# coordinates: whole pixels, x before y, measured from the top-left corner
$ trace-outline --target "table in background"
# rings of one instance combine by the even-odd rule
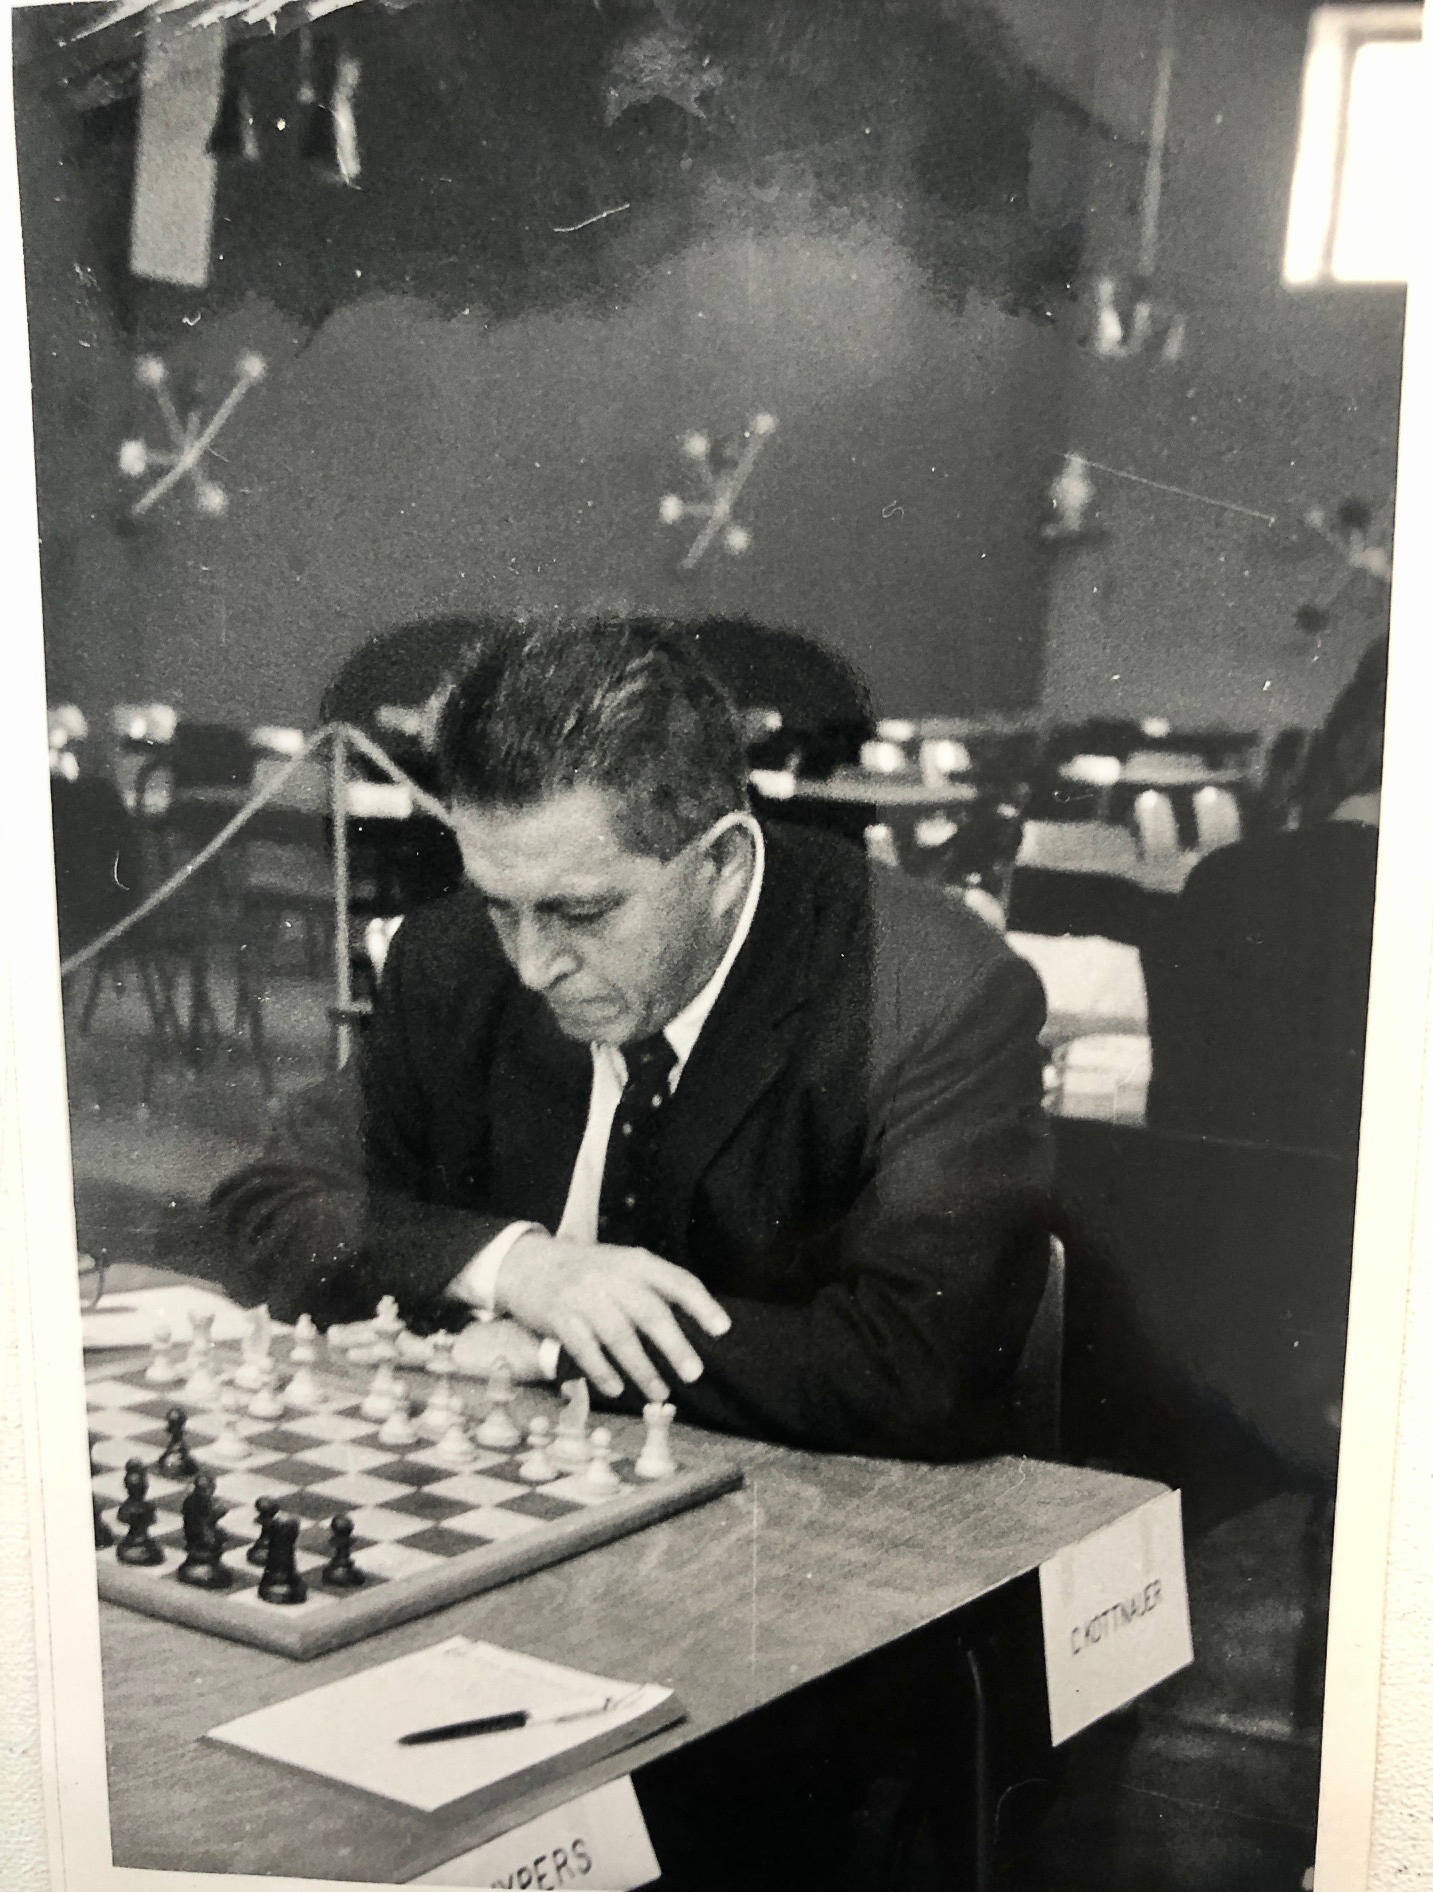
[[[637,1534],[303,1665],[104,1604],[101,1608],[111,1817],[117,1866],[404,1882],[539,1813],[683,1748],[845,1666],[877,1653],[1027,1577],[1052,1555],[1138,1508],[1162,1489],[1142,1480],[1019,1459],[947,1467],[833,1457],[732,1440],[748,1481],[743,1489]],[[689,1712],[685,1722],[484,1818],[428,1818],[200,1739],[209,1728],[456,1634],[465,1634],[586,1670],[673,1687]]]

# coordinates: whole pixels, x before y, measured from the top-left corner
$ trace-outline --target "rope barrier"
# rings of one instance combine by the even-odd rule
[[[381,748],[358,729],[344,722],[325,725],[306,740],[302,749],[253,794],[198,852],[124,917],[60,963],[60,972],[63,979],[92,961],[148,917],[206,865],[267,805],[302,767],[313,761],[324,747],[342,736],[379,768],[396,784],[407,788],[416,805],[451,828],[451,818],[444,805],[417,785]]]

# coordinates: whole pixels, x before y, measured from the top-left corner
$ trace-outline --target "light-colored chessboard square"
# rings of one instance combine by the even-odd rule
[[[286,1421],[295,1427],[325,1441],[336,1442],[351,1441],[373,1430],[372,1422],[334,1411],[310,1411],[294,1408],[285,1413]]]
[[[378,1506],[411,1492],[413,1488],[360,1471],[340,1473],[331,1478],[307,1487],[309,1494],[336,1500],[345,1505]]]
[[[160,1445],[146,1446],[137,1450],[132,1436],[122,1437],[99,1438],[94,1442],[91,1455],[95,1465],[110,1468],[121,1468],[133,1457],[139,1457],[147,1463],[151,1452],[157,1457]]]
[[[116,1380],[98,1380],[88,1384],[86,1390],[87,1403],[92,1407],[124,1407],[138,1405],[156,1397],[163,1396],[169,1389],[132,1385]]]
[[[442,1520],[442,1528],[499,1542],[513,1539],[544,1528],[543,1520],[509,1510],[490,1506],[482,1506]]]
[[[260,1496],[275,1495],[274,1481],[247,1469],[227,1469],[216,1473],[216,1491],[218,1496],[235,1506],[254,1504]]]
[[[102,1437],[118,1438],[129,1437],[163,1424],[162,1420],[121,1406],[108,1406],[92,1410],[88,1415],[89,1430]]]
[[[587,1488],[584,1473],[573,1473],[534,1488],[547,1495],[573,1503],[588,1506],[604,1504],[623,1494],[619,1492],[593,1495]],[[623,1492],[633,1489],[624,1483]]]
[[[169,1546],[161,1546],[165,1551],[164,1563],[153,1565],[120,1564],[116,1554],[116,1546],[96,1551],[97,1562],[110,1564],[139,1576],[160,1580],[173,1573],[182,1558],[182,1551]]]
[[[187,1419],[186,1434],[190,1439],[212,1439],[228,1428],[242,1437],[248,1438],[268,1429],[274,1423],[245,1416],[241,1410],[229,1416],[219,1409],[195,1413]]]
[[[432,1527],[432,1519],[395,1511],[382,1506],[362,1506],[350,1512],[357,1534],[381,1542],[396,1542],[424,1531]]]
[[[469,1473],[478,1472],[504,1462],[510,1455],[497,1451],[474,1446],[474,1456],[456,1468],[434,1445],[409,1452],[405,1455],[413,1462],[424,1465],[463,1471]]]
[[[395,1451],[357,1445],[341,1440],[305,1449],[292,1455],[295,1460],[340,1473],[368,1472],[381,1465],[394,1463]]]
[[[447,1560],[432,1553],[414,1549],[403,1543],[390,1541],[367,1546],[358,1553],[355,1560],[359,1568],[374,1575],[393,1580],[416,1575],[439,1566]]]
[[[486,1476],[479,1472],[465,1470],[455,1475],[426,1486],[424,1490],[434,1496],[474,1506],[504,1504],[527,1488]]]

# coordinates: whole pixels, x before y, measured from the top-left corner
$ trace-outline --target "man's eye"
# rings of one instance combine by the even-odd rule
[[[593,927],[609,916],[613,909],[604,905],[602,908],[567,910],[561,916],[565,923],[577,927]]]

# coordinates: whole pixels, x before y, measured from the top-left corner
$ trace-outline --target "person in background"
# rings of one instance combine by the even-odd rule
[[[1357,1155],[1370,970],[1388,652],[1387,634],[1374,641],[1308,749],[1296,797],[1295,827],[1218,850],[1198,863],[1169,914],[1143,947],[1153,1065],[1146,1118],[1152,1129]]]

